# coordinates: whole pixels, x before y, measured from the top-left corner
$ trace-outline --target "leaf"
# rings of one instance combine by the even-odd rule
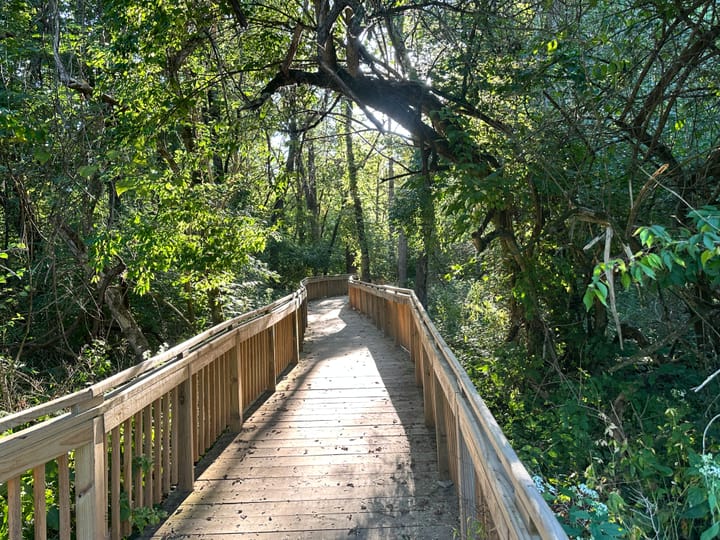
[[[706,250],[704,251],[703,251],[700,257],[702,267],[705,268],[707,263],[714,255],[714,251]]]
[[[653,280],[656,279],[656,275],[653,269],[646,265],[638,262],[637,265],[643,273],[644,273]]]
[[[600,301],[603,305],[607,307],[608,286],[603,283],[598,281],[596,284],[595,295]]]
[[[43,165],[51,158],[51,154],[47,151],[44,149],[37,149],[34,153],[34,158],[42,165]]]
[[[720,532],[720,522],[715,522],[711,527],[704,531],[701,535],[701,540],[710,540],[717,537]]]
[[[89,178],[93,176],[97,172],[99,168],[97,165],[86,165],[78,168],[77,172],[81,176],[85,178]]]
[[[642,244],[651,247],[652,241],[652,234],[649,228],[643,227],[637,230],[636,232],[639,236],[640,240]]]
[[[115,182],[115,190],[118,197],[124,193],[128,191],[136,189],[137,187],[136,183],[130,179],[126,179]]]
[[[670,252],[666,251],[662,251],[662,259],[665,265],[668,270],[672,270],[673,264],[673,257]]]
[[[595,293],[593,285],[589,285],[587,288],[583,297],[583,302],[586,308],[586,311],[590,311],[594,303]]]
[[[662,268],[662,262],[659,256],[653,253],[649,253],[644,259],[643,262],[652,268],[657,269]]]
[[[711,233],[707,233],[703,235],[703,244],[708,250],[712,250],[715,249],[715,248],[718,243],[716,239],[715,238],[713,238],[717,236]]]

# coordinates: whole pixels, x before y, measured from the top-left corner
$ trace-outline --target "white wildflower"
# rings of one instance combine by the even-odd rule
[[[699,472],[708,480],[720,480],[720,465],[714,461],[712,453],[701,454],[703,465],[699,468]]]
[[[545,492],[545,484],[542,478],[538,475],[533,475],[532,479],[538,492],[542,494],[543,493]]]
[[[581,494],[586,496],[592,499],[597,500],[599,497],[598,492],[588,487],[586,484],[583,483],[578,485],[578,489]]]

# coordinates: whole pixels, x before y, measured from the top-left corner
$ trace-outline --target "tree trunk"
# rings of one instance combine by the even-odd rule
[[[312,140],[307,140],[307,169],[306,174],[303,178],[303,187],[309,222],[312,242],[318,244],[321,238],[319,223],[319,207],[317,199],[316,168],[314,146]]]
[[[127,339],[128,343],[135,353],[138,359],[142,359],[145,352],[149,351],[150,347],[148,342],[132,314],[124,302],[123,298],[123,294],[120,287],[114,286],[106,288],[104,296],[105,302],[109,310],[121,329],[123,336]]]
[[[337,237],[339,229],[343,216],[345,209],[345,204],[344,202],[340,209],[336,220],[328,247],[326,252],[327,256],[326,255],[323,271],[323,275],[327,275],[331,262],[332,254]]]
[[[427,307],[428,278],[429,254],[433,252],[434,247],[435,217],[433,196],[430,181],[430,175],[428,165],[428,155],[422,155],[423,182],[422,191],[420,198],[422,206],[421,211],[421,226],[422,252],[417,259],[416,268],[415,293],[422,305]]]
[[[361,281],[370,282],[370,264],[369,249],[365,229],[361,199],[360,198],[358,188],[358,168],[355,160],[352,137],[352,102],[344,100],[345,118],[345,141],[347,158],[349,185],[349,190],[353,203],[357,236],[361,252]]]
[[[403,229],[401,228],[398,233],[397,246],[397,261],[398,283],[398,287],[406,287],[407,283],[407,253],[408,247],[407,238]]]
[[[222,311],[222,306],[219,300],[219,291],[216,287],[207,292],[208,302],[211,314],[211,319],[213,326],[214,326],[223,322],[224,318]]]
[[[388,254],[390,266],[397,268],[398,258],[398,251],[395,247],[399,247],[399,244],[395,244],[396,235],[397,231],[390,215],[392,209],[395,201],[394,168],[394,159],[390,158],[388,162],[387,193],[387,210],[386,208],[388,223],[388,246],[389,244]]]

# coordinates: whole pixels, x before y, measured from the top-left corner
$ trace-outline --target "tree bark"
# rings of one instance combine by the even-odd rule
[[[110,286],[105,291],[104,298],[107,306],[113,317],[120,327],[124,337],[127,339],[128,343],[138,358],[142,358],[145,352],[150,349],[149,343],[138,325],[129,309],[125,305],[120,287],[116,286]]]
[[[353,202],[356,230],[358,242],[361,252],[361,280],[368,282],[371,280],[370,271],[370,262],[369,249],[366,235],[362,205],[358,189],[358,168],[355,160],[352,137],[352,103],[348,100],[344,101],[345,117],[345,140],[349,185],[349,192]]]

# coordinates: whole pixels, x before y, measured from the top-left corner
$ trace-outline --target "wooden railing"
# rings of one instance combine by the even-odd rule
[[[529,474],[514,452],[488,408],[479,396],[466,373],[442,338],[412,291],[386,286],[378,286],[351,280],[349,290],[350,303],[353,308],[369,316],[378,327],[408,351],[415,367],[416,382],[423,390],[425,423],[435,429],[439,472],[455,484],[460,502],[461,538],[516,539],[568,539],[556,518],[535,487]]]
[[[267,306],[228,321],[142,363],[76,393],[0,419],[0,433],[16,430],[0,439],[0,484],[6,483],[8,504],[0,512],[6,514],[10,540],[22,539],[24,523],[32,523],[35,538],[47,538],[47,500],[53,501],[52,515],[57,517],[59,539],[119,539],[131,533],[133,514],[158,503],[172,490],[191,491],[194,480],[194,465],[225,429],[239,431],[248,408],[274,391],[278,376],[298,360],[307,319],[307,300],[328,295],[347,294],[348,276],[306,279],[298,291]]]
[[[47,538],[48,500],[52,501],[61,539],[119,539],[131,533],[134,513],[159,503],[171,490],[192,491],[195,463],[224,430],[240,431],[246,410],[274,391],[277,377],[298,360],[307,319],[307,299],[349,294],[352,307],[370,316],[380,328],[411,354],[417,382],[423,389],[425,422],[436,429],[439,471],[455,483],[459,496],[463,539],[482,529],[485,538],[567,538],[465,373],[411,290],[348,281],[349,275],[306,279],[298,291],[269,305],[215,327],[136,366],[78,392],[0,419],[0,432],[17,429],[0,439],[0,484],[6,484],[8,505],[0,511],[6,514],[10,540],[22,539],[24,522],[32,522],[35,538]]]

